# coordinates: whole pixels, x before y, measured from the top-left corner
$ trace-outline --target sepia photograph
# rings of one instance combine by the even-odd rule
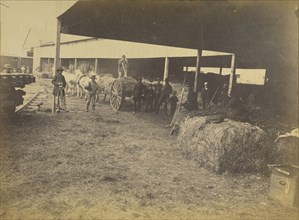
[[[254,219],[299,220],[299,161],[298,88],[298,0],[17,0],[0,0],[0,220],[19,220],[51,219],[55,220],[102,219],[208,219],[219,220]]]

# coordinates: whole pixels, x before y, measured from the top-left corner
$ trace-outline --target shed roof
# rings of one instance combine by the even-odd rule
[[[140,0],[99,0],[97,1],[79,1],[58,17],[62,23],[61,32],[71,34],[103,38],[172,46],[185,48],[202,49],[236,53],[239,61],[250,61],[259,67],[266,67],[274,63],[278,60],[296,65],[298,56],[298,18],[295,14],[295,9],[298,5],[297,1],[205,1],[201,0],[195,1],[186,1],[166,0],[162,1]]]

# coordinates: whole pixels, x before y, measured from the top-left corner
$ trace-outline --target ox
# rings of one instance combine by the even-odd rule
[[[84,98],[82,97],[86,94],[85,89],[89,84],[90,78],[87,74],[82,73],[80,70],[76,70],[76,82],[77,94],[77,98]]]
[[[73,95],[76,91],[76,78],[75,74],[74,74],[67,72],[64,71],[63,74],[65,78],[66,82],[66,89],[65,87],[66,94]]]

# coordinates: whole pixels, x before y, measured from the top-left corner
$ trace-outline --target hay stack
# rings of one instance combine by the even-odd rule
[[[267,138],[266,133],[259,128],[250,124],[232,121],[227,119],[223,122],[218,124],[214,124],[209,121],[207,117],[194,117],[187,120],[181,124],[180,133],[178,137],[178,142],[183,148],[183,154],[199,162],[201,165],[219,173],[227,171],[234,173],[246,173],[263,171],[266,167]]]
[[[103,76],[97,77],[97,84],[99,85],[99,89],[102,93],[107,94],[109,94],[111,85],[112,83],[116,78],[115,78],[110,74],[106,74]]]
[[[125,91],[129,91],[132,92],[134,87],[135,86],[137,82],[134,78],[130,77],[116,78],[114,77],[110,74],[106,74],[103,76],[98,77],[97,82],[99,86],[101,92],[105,94],[109,94],[112,83],[116,80],[120,81],[123,85],[125,87],[123,87]]]
[[[280,135],[275,141],[273,145],[273,148],[270,155],[270,163],[279,164],[290,164],[294,165],[299,166],[299,152],[298,139],[299,141],[298,129],[296,129],[289,133],[282,135]]]
[[[132,92],[134,88],[134,87],[137,83],[137,80],[131,77],[125,77],[117,79],[123,84],[124,88],[125,91]]]

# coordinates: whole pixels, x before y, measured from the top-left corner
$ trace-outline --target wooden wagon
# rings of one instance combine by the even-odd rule
[[[132,97],[134,88],[137,83],[136,79],[135,79],[131,77],[124,77],[122,78],[118,78],[114,80],[111,84],[109,93],[110,99],[110,104],[113,110],[115,111],[119,111],[126,97]]]

